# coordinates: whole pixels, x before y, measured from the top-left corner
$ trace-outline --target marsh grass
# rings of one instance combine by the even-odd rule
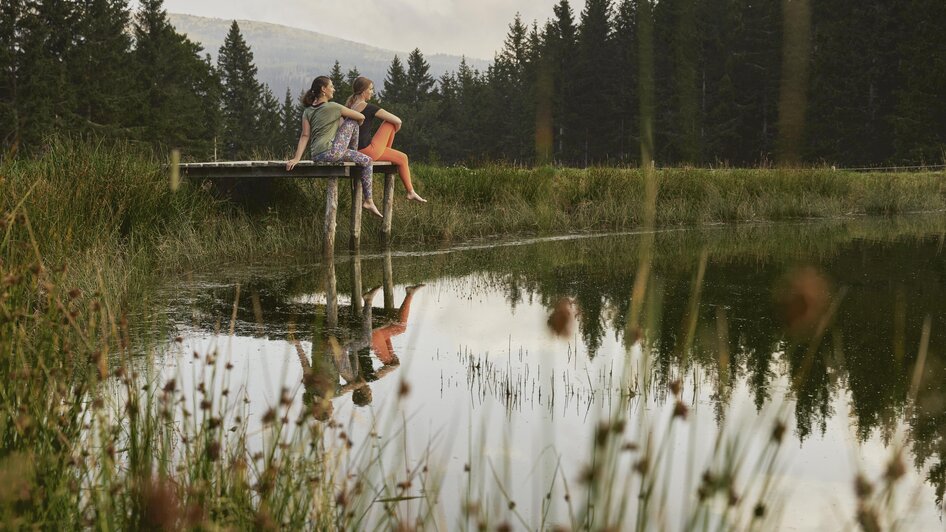
[[[313,252],[321,247],[321,183],[298,183],[275,189],[272,205],[264,207],[223,200],[201,184],[185,182],[172,193],[162,157],[136,146],[51,139],[40,158],[5,162],[0,173],[0,377],[0,517],[8,527],[126,529],[199,527],[345,529],[372,526],[391,528],[431,524],[440,480],[425,465],[394,476],[376,452],[345,459],[346,438],[340,450],[325,446],[324,433],[341,427],[286,415],[292,399],[282,400],[265,413],[261,451],[254,448],[239,397],[228,390],[226,353],[182,353],[201,359],[197,388],[181,394],[175,379],[162,379],[139,359],[153,347],[139,346],[126,317],[156,278],[201,263]],[[426,205],[396,205],[395,243],[441,243],[506,235],[633,229],[652,226],[638,207],[645,193],[641,173],[635,169],[484,168],[480,169],[417,167],[419,191],[432,201]],[[856,174],[826,170],[731,170],[680,169],[658,171],[652,223],[658,226],[930,211],[946,209],[946,183],[943,174]],[[604,419],[593,435],[595,450],[580,481],[560,475],[571,528],[604,528],[635,523],[638,529],[663,526],[672,497],[669,479],[675,466],[667,449],[688,410],[679,391],[672,391],[662,422],[643,419],[634,433],[626,418]],[[755,517],[726,508],[761,504],[772,492],[765,481],[778,466],[778,438],[773,438],[762,457],[743,474],[739,440],[721,438],[714,448],[714,464],[682,503],[692,524],[719,523],[718,528],[754,528]],[[529,524],[516,510],[492,464],[470,464],[494,478],[478,485],[502,498],[507,514],[485,514],[487,493],[477,498],[484,503],[468,507],[471,524]],[[652,327],[660,300],[645,286],[632,300],[648,302],[628,325],[629,337]],[[862,497],[861,523],[883,522],[885,491]],[[424,485],[420,511],[405,510],[404,482]],[[748,488],[731,484],[742,475],[761,486]],[[888,485],[902,476],[892,460]],[[628,507],[627,492],[638,493],[641,502]],[[360,471],[370,484],[348,477]]]

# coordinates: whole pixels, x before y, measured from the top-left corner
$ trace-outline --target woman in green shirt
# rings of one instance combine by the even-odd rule
[[[302,131],[294,158],[287,162],[287,170],[292,170],[300,160],[307,146],[313,161],[324,162],[355,162],[360,168],[363,193],[363,207],[378,216],[383,216],[373,201],[372,186],[373,160],[369,157],[357,151],[359,126],[365,120],[363,114],[331,101],[335,91],[331,78],[324,76],[318,76],[302,100],[306,108],[303,114]]]

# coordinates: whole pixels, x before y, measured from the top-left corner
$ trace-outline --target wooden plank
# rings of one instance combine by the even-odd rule
[[[387,173],[384,177],[384,188],[382,212],[383,216],[380,239],[383,246],[390,246],[392,224],[394,188],[394,178],[393,174]]]
[[[193,178],[310,178],[349,177],[349,170],[356,165],[352,163],[338,164],[305,164],[301,163],[291,171],[286,171],[284,162],[261,161],[257,162],[247,161],[220,163],[192,163],[180,165],[181,175]],[[393,167],[377,163],[375,167],[376,172],[388,174]]]

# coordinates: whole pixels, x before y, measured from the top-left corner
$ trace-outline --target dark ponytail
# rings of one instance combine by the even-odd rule
[[[307,107],[313,104],[321,95],[322,90],[331,82],[330,78],[325,76],[318,76],[313,81],[310,88],[303,97],[303,105]]]

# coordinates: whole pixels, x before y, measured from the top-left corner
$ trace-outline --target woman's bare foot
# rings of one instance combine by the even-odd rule
[[[423,198],[415,192],[413,191],[412,191],[407,194],[407,199],[412,201],[416,201],[420,203],[427,203],[427,200]]]
[[[425,286],[425,284],[421,283],[422,284],[411,285],[407,287],[406,288],[406,292],[410,294],[411,294],[416,291]]]
[[[375,295],[381,288],[381,286],[376,286],[363,295],[363,300],[365,305],[368,306],[373,304],[373,300]]]
[[[383,216],[376,206],[372,201],[367,201],[363,203],[363,208],[371,212],[377,216],[383,218]]]

